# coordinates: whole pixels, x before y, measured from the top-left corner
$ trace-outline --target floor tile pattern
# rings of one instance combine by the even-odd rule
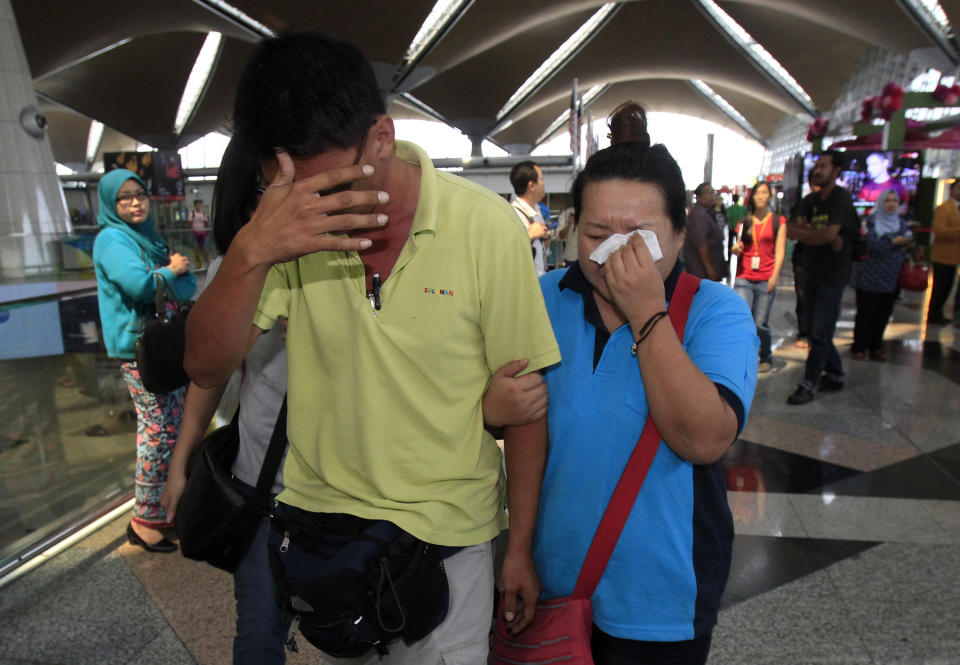
[[[886,338],[887,362],[859,361],[849,356],[855,295],[848,289],[836,338],[848,375],[845,389],[798,407],[785,403],[801,376],[806,352],[794,346],[793,290],[787,281],[779,287],[772,318],[775,346],[774,370],[760,377],[748,424],[723,461],[736,535],[732,568],[709,661],[711,665],[904,664],[960,664],[960,333],[952,326],[926,327],[921,319],[925,294],[906,293],[898,304]],[[234,617],[231,579],[223,573],[179,556],[153,556],[124,542],[125,517],[119,519],[0,591],[0,665],[29,665],[157,663],[219,665],[229,664]],[[321,663],[320,655],[301,640],[302,652],[287,659],[293,665]]]

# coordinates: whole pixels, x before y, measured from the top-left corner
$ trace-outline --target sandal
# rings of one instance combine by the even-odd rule
[[[84,432],[86,436],[90,436],[101,437],[109,436],[112,434],[102,425],[98,423],[91,426],[87,428]]]

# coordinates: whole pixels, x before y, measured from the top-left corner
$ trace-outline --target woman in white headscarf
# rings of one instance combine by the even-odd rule
[[[891,316],[898,292],[898,280],[907,247],[912,241],[912,234],[906,222],[898,213],[900,198],[895,190],[889,188],[878,197],[876,206],[867,219],[866,258],[854,265],[853,285],[856,289],[857,310],[855,319],[854,340],[851,352],[856,359],[886,360],[886,354],[882,347],[885,328]]]

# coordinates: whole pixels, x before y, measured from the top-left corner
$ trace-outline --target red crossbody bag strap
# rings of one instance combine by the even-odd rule
[[[577,598],[590,598],[594,593],[631,511],[658,449],[661,437],[652,417],[648,415],[643,431],[616,487],[584,560],[572,597]],[[682,344],[686,322],[692,300],[699,286],[700,279],[682,271],[669,306],[669,317]]]

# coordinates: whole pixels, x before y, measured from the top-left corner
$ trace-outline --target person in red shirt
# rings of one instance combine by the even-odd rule
[[[760,357],[759,372],[769,372],[772,368],[772,337],[769,321],[770,314],[776,293],[776,288],[785,254],[786,242],[786,220],[770,209],[772,194],[770,187],[766,182],[758,182],[751,190],[747,206],[749,213],[738,226],[738,239],[730,250],[740,257],[734,287],[751,309],[754,317],[760,342]]]

